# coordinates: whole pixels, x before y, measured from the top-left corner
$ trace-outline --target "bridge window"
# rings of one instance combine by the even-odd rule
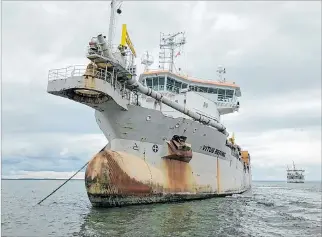
[[[218,100],[221,101],[224,99],[225,95],[225,90],[223,89],[218,89]]]
[[[158,77],[153,77],[153,90],[158,91]]]
[[[209,88],[208,91],[208,93],[215,94],[217,94],[218,90],[217,88]]]
[[[226,90],[226,95],[225,93],[226,98],[233,98],[234,92],[234,90]]]
[[[146,85],[147,87],[152,89],[156,91],[164,90],[165,79],[166,78],[162,76],[160,77],[147,78],[143,81],[143,85]]]
[[[181,90],[182,83],[177,81],[175,81],[175,92],[178,93],[179,93],[180,88]]]
[[[207,93],[208,88],[206,87],[199,87],[199,91],[203,93]]]
[[[152,89],[152,78],[146,78],[146,82],[147,86],[148,87]]]
[[[164,90],[165,78],[166,77],[161,76],[163,77],[159,77],[159,90]]]
[[[179,89],[181,89],[181,87],[182,83],[177,81],[175,81],[175,87]]]
[[[170,77],[167,78],[167,83],[166,88],[169,92],[170,91],[174,92],[179,93],[180,89],[185,88],[187,88],[188,85],[187,84],[183,84],[182,82],[177,81]],[[185,87],[182,86],[186,85],[185,86]]]
[[[173,91],[174,85],[174,80],[172,78],[168,77],[167,79],[167,83],[166,88],[168,91]]]

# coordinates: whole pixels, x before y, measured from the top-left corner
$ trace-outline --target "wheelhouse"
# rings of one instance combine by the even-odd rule
[[[215,81],[209,80],[202,80],[188,77],[172,73],[168,71],[149,71],[141,74],[139,81],[144,85],[156,91],[163,92],[170,92],[175,94],[179,94],[183,90],[193,91],[207,95],[211,97],[211,99],[215,99],[218,101],[228,102],[232,102],[234,97],[240,97],[241,95],[240,87],[234,83],[222,82]]]

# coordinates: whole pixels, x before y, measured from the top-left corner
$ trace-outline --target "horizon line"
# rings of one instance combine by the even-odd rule
[[[1,178],[1,180],[68,180],[68,178]],[[285,182],[288,180],[251,180],[254,182]],[[305,180],[305,182],[322,182],[322,180]],[[72,180],[86,180],[83,178],[72,178],[74,179],[69,179]]]

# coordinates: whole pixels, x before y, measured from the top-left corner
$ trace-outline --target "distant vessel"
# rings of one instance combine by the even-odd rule
[[[304,174],[305,170],[301,169],[296,169],[294,162],[293,160],[293,169],[289,169],[287,166],[287,183],[304,183],[305,179]]]
[[[140,62],[146,67],[144,72],[137,78],[135,61],[136,53],[125,24],[123,23],[121,41],[117,48],[112,43],[115,13],[121,14],[121,10],[117,6],[117,2],[113,0],[111,4],[111,15],[108,38],[101,34],[90,40],[87,57],[91,62],[86,66],[71,66],[66,68],[50,70],[47,92],[78,102],[95,109],[96,122],[108,140],[108,144],[90,160],[85,173],[85,184],[88,196],[93,206],[108,207],[161,202],[170,202],[199,199],[243,193],[251,188],[251,163],[249,153],[236,144],[234,136],[230,137],[225,127],[220,121],[221,116],[238,111],[240,106],[238,99],[241,95],[240,87],[233,82],[227,82],[223,75],[227,71],[222,66],[217,69],[219,80],[201,80],[185,76],[181,73],[176,73],[174,60],[181,52],[177,50],[186,43],[184,33],[161,34],[160,41],[159,67],[156,71],[148,69],[153,63],[153,59],[148,52],[143,55]]]

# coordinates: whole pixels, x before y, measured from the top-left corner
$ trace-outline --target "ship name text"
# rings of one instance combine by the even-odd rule
[[[223,156],[221,157],[225,157],[226,153],[220,150],[209,146],[203,145],[201,149],[204,151],[206,151],[213,154]]]

